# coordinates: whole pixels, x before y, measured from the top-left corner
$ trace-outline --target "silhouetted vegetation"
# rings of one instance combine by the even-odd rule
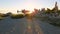
[[[23,18],[25,16],[22,14],[12,14],[11,17],[12,19],[16,19]]]
[[[9,16],[13,13],[9,12],[5,14],[7,15],[5,16]]]
[[[39,16],[41,21],[45,21],[51,24],[56,26],[60,26],[60,10],[58,9],[57,2],[55,3],[55,7],[52,9],[47,8],[47,10],[43,9],[42,8],[43,12],[44,13],[40,12],[40,16],[39,14],[38,18]]]
[[[5,14],[0,13],[0,20],[2,20],[7,16]]]
[[[8,17],[8,14],[0,14],[1,17]]]
[[[5,17],[1,17],[0,15],[0,20],[3,20],[4,18]]]
[[[60,19],[57,19],[56,18],[48,20],[51,22],[49,23],[55,26],[60,26]]]

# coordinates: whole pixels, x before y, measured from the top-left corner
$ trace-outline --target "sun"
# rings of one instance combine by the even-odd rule
[[[34,7],[30,5],[26,6],[25,5],[25,9],[30,11],[31,14],[34,10]]]
[[[35,6],[37,5],[34,5],[34,4],[30,2],[26,2],[26,4],[25,2],[22,8],[26,10],[29,10],[31,14],[34,10],[34,8],[37,8]]]
[[[32,8],[26,8],[27,11],[28,9],[30,14],[31,13],[35,10]]]

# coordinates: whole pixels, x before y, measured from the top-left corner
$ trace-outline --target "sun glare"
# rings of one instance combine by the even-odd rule
[[[25,2],[27,3],[24,3],[22,8],[26,10],[29,10],[31,14],[34,10],[34,8],[36,8],[36,5],[34,3],[30,2]]]
[[[25,10],[29,10],[29,13],[31,13],[35,10],[32,8],[28,8]]]

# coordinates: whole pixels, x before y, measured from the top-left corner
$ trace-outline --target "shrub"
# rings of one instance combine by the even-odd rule
[[[5,17],[1,17],[0,15],[0,20],[3,20],[4,18]]]
[[[13,19],[17,19],[22,18],[25,16],[22,14],[15,14],[11,15],[12,20]]]

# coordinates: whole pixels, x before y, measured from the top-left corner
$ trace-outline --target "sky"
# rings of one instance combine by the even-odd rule
[[[4,0],[0,0],[0,12],[2,13],[11,12],[16,13],[18,9],[19,10],[25,9],[29,10],[33,10],[35,8],[39,9],[44,8],[48,8],[52,9],[54,6],[56,1],[57,1],[59,7],[60,9],[60,0]]]

